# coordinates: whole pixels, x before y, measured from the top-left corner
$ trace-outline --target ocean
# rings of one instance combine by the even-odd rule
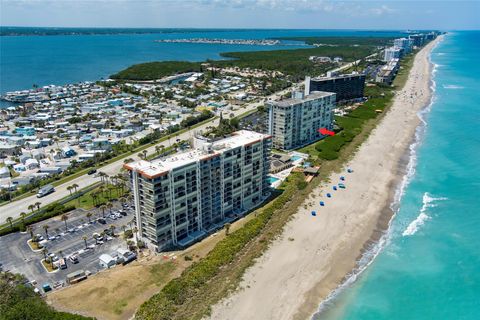
[[[432,51],[431,60],[434,65],[432,103],[420,115],[425,124],[417,130],[416,142],[411,149],[409,172],[404,182],[396,214],[384,239],[374,247],[362,262],[365,270],[358,274],[353,274],[347,283],[320,306],[320,311],[313,319],[331,320],[344,319],[380,320],[385,319],[480,319],[480,136],[479,132],[480,118],[480,65],[478,61],[480,49],[480,31],[467,32],[452,32]]]
[[[306,48],[303,43],[289,41],[288,46],[279,45],[275,46],[241,45],[173,43],[159,43],[153,41],[160,39],[195,38],[258,39],[299,36],[400,36],[404,33],[397,31],[324,30],[284,30],[212,29],[208,30],[166,29],[162,32],[154,33],[147,28],[148,33],[130,33],[129,29],[107,29],[112,34],[89,34],[37,36],[33,35],[19,36],[0,36],[0,94],[5,92],[32,88],[33,83],[40,86],[52,84],[60,85],[84,81],[95,81],[115,73],[133,64],[145,62],[174,60],[201,61],[208,59],[221,59],[220,52],[249,51],[283,49]],[[77,29],[78,32],[99,32],[98,29]],[[75,29],[70,28],[66,31],[74,33]],[[39,31],[52,31],[48,27]],[[142,32],[136,28],[135,32]]]

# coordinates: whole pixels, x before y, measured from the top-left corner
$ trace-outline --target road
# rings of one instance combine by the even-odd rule
[[[101,180],[99,177],[85,174],[68,182],[55,187],[55,192],[39,199],[34,195],[0,206],[0,224],[5,223],[7,218],[11,217],[15,219],[19,217],[21,212],[30,213],[28,206],[40,201],[42,207],[67,196],[71,193],[66,188],[73,184],[77,184],[80,190]],[[206,127],[218,125],[219,119],[214,119],[204,124],[170,139],[172,145],[176,139],[187,140],[193,137],[195,133],[201,130],[206,130]],[[100,168],[98,170],[111,176],[118,174],[123,165],[123,158]],[[263,104],[263,101],[246,104],[234,111],[229,111],[226,115],[233,113],[235,117],[252,110]],[[267,97],[267,99],[275,100],[292,89],[288,88],[278,92]],[[155,144],[146,149],[148,154],[155,153]],[[158,143],[167,147],[169,144],[169,140]],[[129,158],[139,159],[136,153],[127,157]]]
[[[364,58],[351,62],[334,69],[330,70],[330,72],[335,73],[335,72],[339,72],[350,68],[355,65],[359,63],[364,59],[368,59],[378,55],[378,53],[374,53]]]

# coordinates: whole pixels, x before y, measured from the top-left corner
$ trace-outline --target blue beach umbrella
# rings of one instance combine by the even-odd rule
[[[343,176],[341,176],[340,179],[341,181],[345,181],[345,177]]]
[[[352,173],[354,171],[350,168],[348,168],[347,171],[348,173]]]
[[[337,189],[337,187],[335,186],[333,186],[333,190],[336,191]]]
[[[325,195],[329,198],[331,198],[331,194],[329,193],[328,193]]]
[[[319,206],[324,206],[326,204],[322,201],[321,200],[319,204],[321,205]]]
[[[312,216],[316,216],[316,212],[314,211],[312,211],[311,214]]]

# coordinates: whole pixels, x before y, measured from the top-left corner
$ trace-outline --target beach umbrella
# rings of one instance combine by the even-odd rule
[[[354,171],[350,168],[348,168],[347,171],[348,173],[352,173]]]
[[[320,206],[324,206],[326,204],[322,201],[320,201]]]
[[[325,195],[329,198],[332,196],[330,195],[332,194],[328,193]]]
[[[316,216],[316,212],[314,211],[312,211],[311,214],[312,216]]]
[[[337,189],[337,187],[335,186],[333,186],[333,190],[336,191]]]
[[[340,179],[341,181],[345,181],[345,177],[343,176],[341,176]]]

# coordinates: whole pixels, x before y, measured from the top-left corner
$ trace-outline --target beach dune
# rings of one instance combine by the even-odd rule
[[[349,167],[353,169],[354,173],[334,173],[330,178],[331,183],[321,185],[312,192],[316,196],[307,200],[305,204],[313,203],[305,210],[303,204],[291,221],[287,223],[282,235],[253,266],[246,271],[240,289],[216,305],[212,309],[211,319],[309,319],[317,310],[319,305],[333,290],[339,286],[354,269],[359,258],[364,250],[384,232],[393,214],[390,208],[394,193],[404,173],[405,157],[414,138],[416,129],[420,123],[418,112],[430,103],[431,68],[429,53],[440,37],[421,50],[416,56],[407,81],[403,89],[396,94],[393,104],[381,121],[345,168]],[[346,189],[332,191],[332,185],[339,182],[340,176],[345,176]],[[326,191],[332,193],[332,198],[325,198]],[[325,201],[325,207],[319,207],[319,201]],[[317,212],[316,218],[311,215],[312,209]]]

